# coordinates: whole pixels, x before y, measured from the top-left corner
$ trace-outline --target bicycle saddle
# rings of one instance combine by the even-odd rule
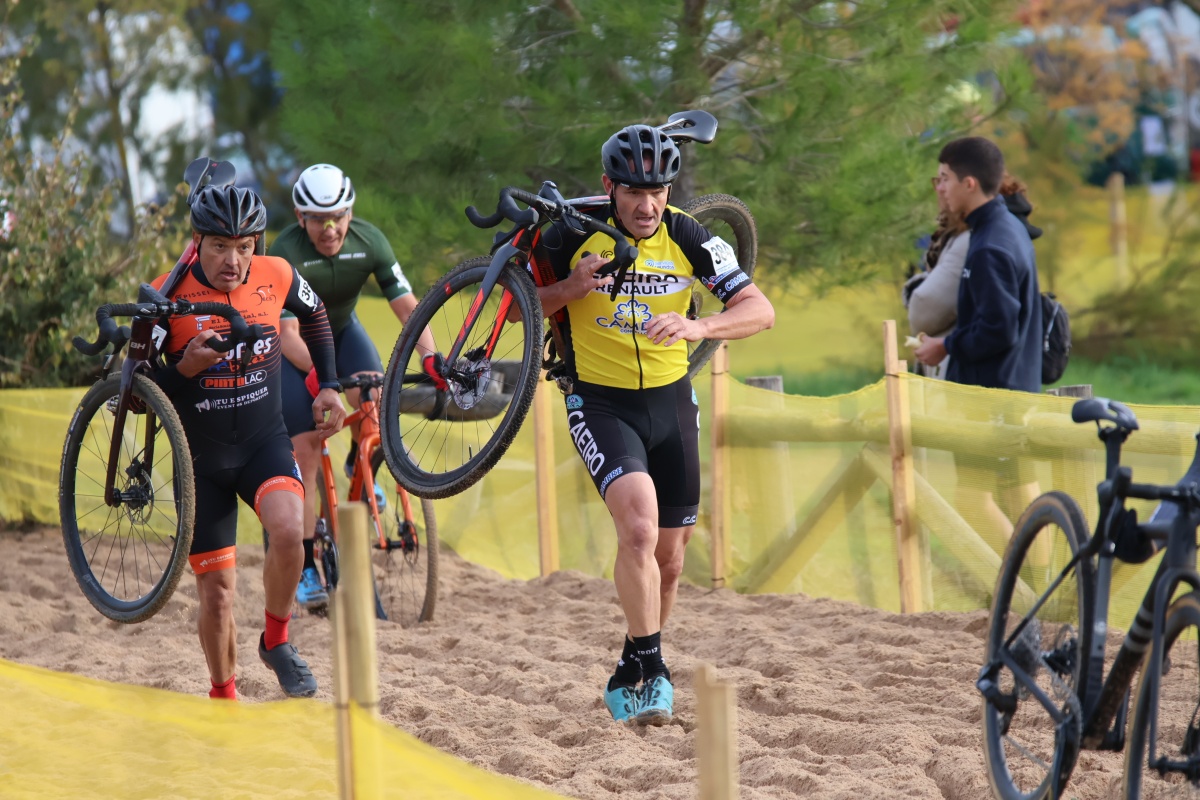
[[[1089,398],[1077,401],[1072,408],[1072,420],[1077,423],[1108,421],[1113,423],[1118,427],[1128,431],[1138,430],[1139,425],[1135,415],[1125,404],[1105,398]]]
[[[674,113],[668,118],[668,122],[657,128],[678,142],[695,141],[702,144],[707,144],[712,142],[717,132],[718,120],[711,114],[702,110],[696,109]]]

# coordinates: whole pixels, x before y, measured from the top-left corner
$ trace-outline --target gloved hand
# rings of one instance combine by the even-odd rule
[[[422,363],[422,368],[424,372],[431,380],[435,388],[441,391],[447,391],[449,387],[441,372],[445,367],[445,360],[441,353],[434,353],[423,356]]]
[[[312,367],[305,378],[305,387],[313,398],[315,399],[320,390],[319,383],[315,367]]]

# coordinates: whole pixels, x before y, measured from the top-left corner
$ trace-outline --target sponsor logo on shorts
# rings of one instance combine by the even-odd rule
[[[576,394],[569,394],[566,399],[566,406],[568,410],[576,410],[582,408],[584,403],[582,397]]]
[[[617,467],[617,468],[608,473],[602,481],[599,488],[602,498],[610,482],[617,477],[623,474],[623,467]]]
[[[605,463],[605,456],[599,452],[598,446],[584,420],[584,414],[580,411],[572,411],[567,414],[571,435],[582,458],[591,476],[596,476]]]
[[[235,552],[228,552],[226,553],[206,558],[200,561],[198,566],[201,568],[206,568],[210,566],[214,566],[221,563],[235,559]]]
[[[685,526],[695,525],[697,521],[697,515],[690,515],[692,516],[685,517],[682,521],[682,525]]]

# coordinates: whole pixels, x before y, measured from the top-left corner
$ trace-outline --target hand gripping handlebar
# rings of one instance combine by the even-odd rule
[[[97,308],[96,317],[99,328],[99,335],[96,341],[91,343],[79,336],[74,337],[73,344],[78,350],[86,355],[96,355],[111,343],[118,349],[129,339],[130,331],[128,326],[118,326],[112,316],[136,316],[154,318],[168,316],[211,315],[221,316],[229,321],[231,329],[223,341],[208,340],[207,346],[218,352],[228,352],[242,342],[252,343],[263,338],[262,325],[247,325],[238,310],[224,303],[211,302],[191,303],[185,300],[170,301],[147,284],[142,284],[140,295],[144,299],[139,303],[107,304]]]
[[[614,242],[613,260],[595,273],[601,277],[617,273],[609,296],[614,299],[622,284],[627,269],[638,257],[638,248],[629,243],[624,233],[612,226],[580,211],[566,202],[553,184],[547,181],[542,190],[551,197],[531,193],[515,187],[506,187],[501,190],[496,212],[486,217],[482,216],[473,205],[466,208],[466,215],[473,225],[482,228],[494,227],[504,220],[508,220],[522,227],[537,225],[543,217],[551,221],[567,220],[577,231],[607,234]],[[523,210],[517,205],[518,201],[530,207]]]

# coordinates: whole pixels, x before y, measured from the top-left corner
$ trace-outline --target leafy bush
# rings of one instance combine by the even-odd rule
[[[0,57],[0,89],[3,93],[0,115],[0,208],[6,216],[0,235],[0,388],[74,385],[86,382],[96,364],[75,351],[70,343],[73,336],[95,337],[94,312],[101,303],[134,301],[139,283],[168,269],[180,242],[173,216],[174,200],[165,207],[138,209],[135,229],[127,241],[114,238],[110,226],[120,187],[97,182],[90,158],[72,134],[73,114],[69,114],[63,130],[50,142],[28,141],[21,133],[22,90],[17,77],[20,52]]]

